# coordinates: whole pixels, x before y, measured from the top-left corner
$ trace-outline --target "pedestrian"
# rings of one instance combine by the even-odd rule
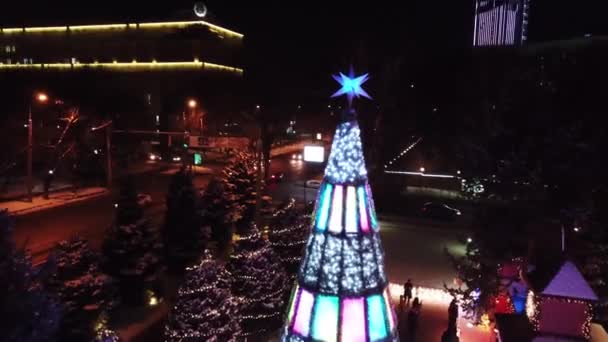
[[[458,307],[456,298],[453,298],[448,308],[448,319],[450,323],[455,322],[457,322],[456,321],[458,317]]]
[[[408,306],[410,301],[412,297],[412,293],[413,285],[411,279],[408,279],[406,283],[404,283],[403,288],[403,302],[404,306]]]
[[[49,170],[45,175],[44,179],[43,188],[43,198],[47,200],[49,199],[49,194],[53,179],[53,174],[54,174],[53,170]]]
[[[418,317],[419,319],[421,308],[421,303],[418,297],[415,297],[412,303],[412,306],[408,314],[408,329],[409,341],[414,341],[417,329]]]

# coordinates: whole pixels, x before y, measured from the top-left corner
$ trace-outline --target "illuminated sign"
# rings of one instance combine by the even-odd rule
[[[321,163],[324,161],[325,153],[325,149],[323,146],[311,145],[306,145],[304,148],[304,161],[311,162],[316,162]]]
[[[203,164],[203,158],[201,153],[194,153],[194,165],[198,166]]]

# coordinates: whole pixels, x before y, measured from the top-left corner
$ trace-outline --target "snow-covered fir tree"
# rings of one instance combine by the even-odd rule
[[[145,287],[153,284],[161,268],[160,257],[162,250],[162,245],[158,231],[150,225],[144,217],[143,212],[137,201],[137,194],[132,179],[127,178],[122,185],[116,207],[116,217],[114,222],[107,232],[102,246],[104,271],[119,281],[123,301],[132,301],[137,304],[142,301]]]
[[[177,299],[168,319],[165,329],[165,336],[167,341],[206,341],[229,342],[236,341],[241,332],[239,323],[240,319],[238,302],[232,295],[230,291],[230,285],[227,279],[224,267],[211,257],[210,253],[206,253],[205,257],[199,265],[188,267],[184,283],[179,289]]]
[[[268,241],[263,238],[255,226],[251,226],[251,235],[240,237],[235,244],[233,253],[227,265],[227,269],[232,283],[231,287],[234,295],[238,297],[240,304],[242,336],[258,336],[266,332],[271,332],[280,328],[286,304],[285,295],[290,285],[277,254],[273,251]]]
[[[239,216],[236,221],[238,230],[242,232],[246,231],[254,217],[256,202],[256,183],[257,175],[255,159],[251,153],[241,152],[236,154],[230,164],[225,167],[222,172],[222,179],[226,198],[232,203],[232,207],[235,209]]]
[[[100,271],[98,263],[99,259],[98,255],[91,250],[86,240],[77,238],[70,241],[62,241],[54,249],[47,261],[47,268],[53,271],[44,283],[47,290],[55,296],[62,308],[62,316],[58,338],[62,341],[91,340],[95,334],[94,324],[103,313],[111,309],[117,302],[117,294],[114,282],[111,278]]]
[[[285,204],[279,207],[272,215],[269,225],[270,229],[269,234],[269,240],[273,248],[277,253],[284,266],[286,271],[290,278],[294,278],[297,274],[306,243],[310,232],[309,228],[310,216],[306,215],[303,211],[297,208],[295,200],[291,199]]]
[[[5,211],[0,211],[0,318],[0,341],[11,342],[41,342],[54,341],[61,315],[59,306],[42,289],[37,278],[37,274],[32,267],[30,257],[15,247],[12,237],[12,221]]]
[[[608,242],[599,240],[586,243],[585,255],[581,258],[583,261],[583,266],[582,271],[589,284],[600,299],[595,305],[594,310],[594,320],[608,327]]]
[[[233,227],[234,223],[241,218],[240,211],[235,202],[230,199],[228,194],[224,190],[224,183],[218,179],[212,179],[208,185],[201,199],[201,215],[202,225],[211,231],[211,236],[213,240],[217,242],[220,251],[226,251],[232,239]]]
[[[202,225],[201,217],[198,211],[198,200],[192,180],[191,174],[182,169],[172,177],[169,187],[167,197],[167,208],[164,225],[162,230],[163,240],[167,258],[171,268],[181,271],[189,264],[193,263],[200,257],[200,253],[205,247],[206,242],[208,238],[208,234]]]

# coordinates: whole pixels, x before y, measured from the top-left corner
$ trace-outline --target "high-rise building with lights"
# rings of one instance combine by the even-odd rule
[[[530,0],[476,0],[475,9],[473,40],[473,46],[514,46],[522,45],[527,39],[527,31]]]

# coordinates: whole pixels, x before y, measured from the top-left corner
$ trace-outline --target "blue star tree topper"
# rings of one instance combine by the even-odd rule
[[[358,97],[362,96],[371,99],[371,96],[362,88],[362,84],[366,82],[369,78],[368,73],[355,77],[354,72],[352,66],[348,76],[340,72],[339,75],[331,75],[342,87],[331,96],[334,97],[340,96],[346,94],[350,106],[354,97]]]

